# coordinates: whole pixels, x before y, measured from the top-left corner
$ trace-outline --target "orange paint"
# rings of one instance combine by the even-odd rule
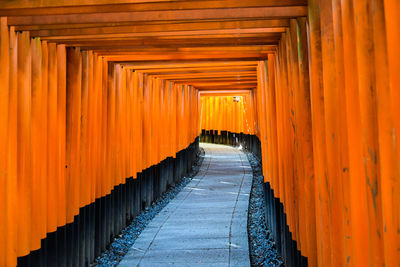
[[[0,4],[0,190],[0,266],[16,266],[18,258],[40,248],[42,239],[73,220],[82,208],[111,193],[114,188],[137,174],[186,148],[204,130],[219,134],[223,131],[255,135],[260,139],[264,179],[282,203],[289,229],[302,255],[308,257],[308,266],[397,266],[400,259],[400,108],[399,0],[269,1],[197,1],[193,10],[188,1],[120,4],[105,0],[101,3],[84,0],[70,3],[34,0]]]

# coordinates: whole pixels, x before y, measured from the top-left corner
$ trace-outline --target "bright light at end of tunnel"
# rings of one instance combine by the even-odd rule
[[[233,99],[234,102],[240,102],[240,96],[234,96]]]

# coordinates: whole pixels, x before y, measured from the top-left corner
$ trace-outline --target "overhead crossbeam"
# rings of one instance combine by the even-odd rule
[[[230,88],[251,90],[257,87],[257,66],[259,61],[266,60],[270,54],[277,54],[277,45],[290,26],[290,19],[307,16],[307,0],[301,0],[213,0],[174,1],[166,0],[74,0],[68,1],[34,0],[30,1],[21,0],[17,1],[8,1],[0,5],[0,16],[7,16],[7,24],[15,31],[29,31],[30,38],[37,38],[50,44],[54,43],[77,48],[83,51],[93,52],[96,57],[100,57],[111,65],[131,70],[149,76],[158,78],[175,84],[190,85],[200,90],[226,90]]]

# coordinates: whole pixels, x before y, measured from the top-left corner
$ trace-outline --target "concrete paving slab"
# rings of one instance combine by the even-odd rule
[[[205,150],[205,158],[198,174],[149,224],[138,238],[133,246],[118,266],[250,266],[248,246],[247,225],[247,211],[251,186],[252,174],[251,168],[244,153],[235,148],[227,146],[210,144],[200,144]]]
[[[229,249],[198,249],[196,250],[149,250],[145,258],[140,261],[139,266],[155,263],[162,263],[179,265],[180,264],[184,264],[190,262],[193,266],[197,264],[216,263],[224,264],[229,261]]]
[[[164,238],[157,238],[153,243],[150,249],[155,249],[170,250],[172,249],[177,250],[184,248],[192,250],[195,249],[229,249],[229,236],[223,237],[217,238],[219,237],[207,238],[188,238],[184,239],[172,237]]]

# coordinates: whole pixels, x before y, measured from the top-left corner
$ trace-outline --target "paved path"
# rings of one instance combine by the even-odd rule
[[[237,149],[227,146],[208,144],[200,144],[205,150],[205,158],[198,174],[149,224],[138,238],[133,246],[121,262],[119,266],[250,266],[249,259],[247,228],[247,213],[252,174],[246,155]]]

